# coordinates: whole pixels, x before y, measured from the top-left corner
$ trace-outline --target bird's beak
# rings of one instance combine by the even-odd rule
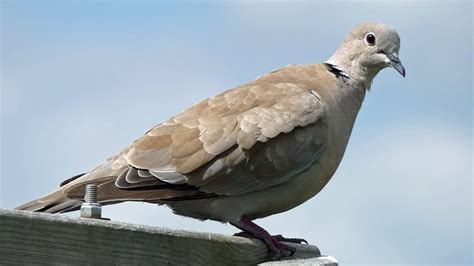
[[[390,65],[396,70],[404,77],[405,77],[405,69],[398,57],[398,55],[394,54],[390,55],[387,55],[390,61]]]

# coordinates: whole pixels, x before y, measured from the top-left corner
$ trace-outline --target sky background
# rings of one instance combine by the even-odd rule
[[[472,118],[473,6],[471,1],[402,1],[352,2],[340,1],[314,2],[199,2],[73,1],[2,1],[1,5],[1,153],[0,208],[11,208],[51,192],[63,179],[89,170],[157,124],[201,100],[289,64],[318,63],[327,60],[351,28],[363,21],[383,22],[397,29],[401,37],[400,57],[407,71],[405,80],[394,69],[386,69],[377,76],[358,116],[344,159],[333,178],[321,193],[296,209],[256,221],[273,234],[305,238],[320,248],[323,253],[336,257],[341,264],[473,264],[473,243]],[[167,208],[143,203],[128,203],[104,208],[103,214],[113,220],[183,229],[228,234],[238,232],[231,226],[209,221],[202,222],[173,215]]]

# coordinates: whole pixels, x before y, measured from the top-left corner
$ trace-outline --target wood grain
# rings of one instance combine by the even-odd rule
[[[0,209],[0,264],[94,264],[109,265],[113,264],[158,265],[252,265],[264,262],[270,259],[265,245],[258,240],[217,234],[185,231],[93,219],[78,218],[54,214],[35,213],[22,211]],[[309,245],[294,245],[298,251],[292,259],[299,259],[320,257],[320,253],[317,247]],[[333,264],[315,264],[311,265],[335,265]]]

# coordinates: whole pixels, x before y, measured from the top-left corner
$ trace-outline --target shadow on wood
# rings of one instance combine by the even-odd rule
[[[203,265],[256,264],[268,261],[269,257],[266,246],[259,240],[215,234],[176,230],[102,220],[72,217],[54,214],[36,213],[21,211],[0,209],[0,264],[60,263],[73,264],[114,264]],[[296,255],[285,260],[264,263],[274,265],[282,264],[289,265],[338,265],[333,257],[321,257],[317,247],[310,245],[303,245],[287,243],[297,248]]]

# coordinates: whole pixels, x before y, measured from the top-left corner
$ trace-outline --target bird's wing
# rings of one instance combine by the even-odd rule
[[[255,82],[250,84],[224,93],[204,101],[149,131],[133,145],[128,153],[127,160],[131,168],[120,176],[116,183],[118,187],[126,189],[159,185],[163,182],[178,185],[191,185],[204,192],[231,195],[248,192],[284,182],[296,172],[301,171],[314,161],[315,156],[322,147],[325,139],[325,127],[322,120],[323,109],[322,104],[312,90],[300,84],[290,83],[282,83],[272,84]]]
[[[317,159],[320,152],[325,148],[327,129],[324,119],[324,105],[313,89],[300,82],[282,82],[278,79],[278,73],[271,73],[277,76],[272,82],[271,78],[260,79],[203,101],[165,122],[153,128],[127,148],[117,160],[120,166],[126,165],[114,183],[117,188],[110,187],[112,178],[106,183],[113,194],[134,191],[134,198],[155,191],[153,198],[147,196],[150,201],[165,198],[186,198],[205,197],[211,195],[236,195],[258,190],[286,182],[298,173],[303,171]],[[167,191],[166,197],[161,197],[157,191]],[[70,190],[68,196],[81,193],[72,193],[74,189]],[[112,195],[106,200],[113,200]],[[169,191],[176,191],[175,195]]]

